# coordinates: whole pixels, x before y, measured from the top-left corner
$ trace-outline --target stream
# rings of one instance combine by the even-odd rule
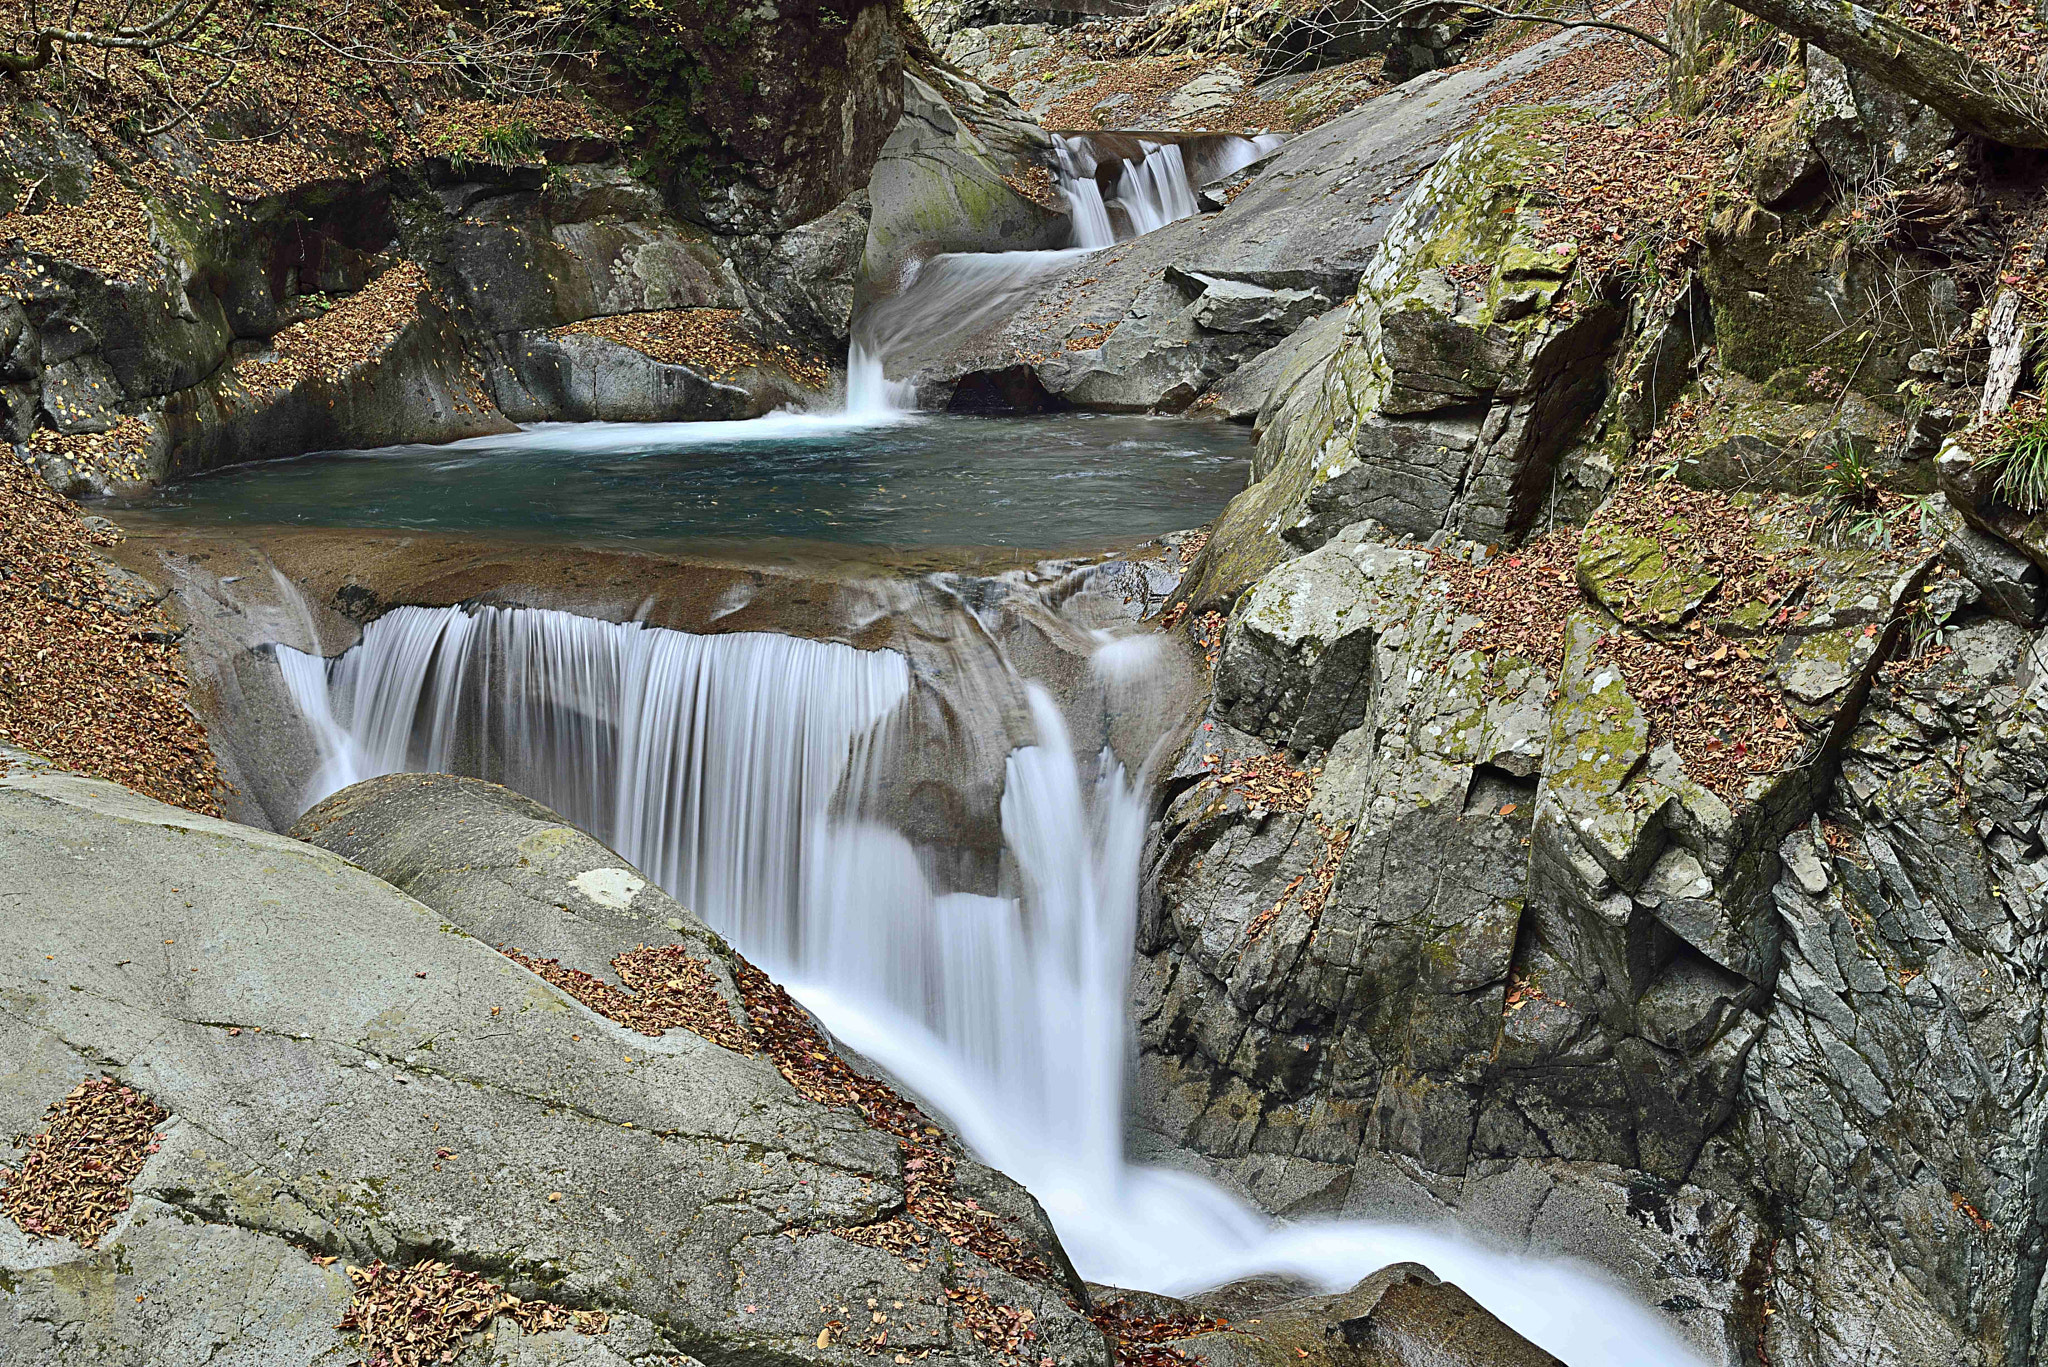
[[[1331,1220],[1277,1222],[1204,1176],[1129,1161],[1125,1123],[1134,1055],[1127,1003],[1152,781],[1177,760],[1186,715],[1166,706],[1188,666],[1149,628],[1068,617],[1088,570],[1048,587],[931,576],[918,585],[920,610],[944,617],[974,650],[930,657],[757,632],[703,636],[534,608],[397,608],[368,623],[359,644],[331,660],[278,645],[273,653],[318,754],[301,806],[377,773],[431,770],[486,776],[527,793],[608,842],[787,985],[835,1034],[947,1119],[979,1156],[1023,1182],[1044,1205],[1079,1270],[1093,1282],[1182,1294],[1256,1275],[1285,1274],[1336,1292],[1393,1261],[1420,1261],[1572,1367],[1700,1361],[1658,1313],[1588,1267],[1501,1251],[1456,1229]],[[597,539],[795,537],[880,544],[1060,547],[1154,534],[1211,518],[1244,482],[1250,446],[1241,430],[1183,420],[1070,415],[1000,420],[913,413],[887,362],[897,339],[975,327],[1073,256],[1194,211],[1197,174],[1177,146],[1144,144],[1110,195],[1101,194],[1101,149],[1074,138],[1059,147],[1080,241],[1068,251],[937,257],[857,327],[845,413],[779,414],[745,423],[557,426],[441,447],[329,454],[223,472],[179,485],[157,505],[178,519],[534,531]],[[999,788],[976,818],[1000,840],[976,866],[901,817],[905,792],[937,781],[965,795]],[[1001,783],[976,786],[931,745],[917,718],[935,711],[993,731]],[[1009,648],[1022,613],[1084,663],[1058,685]],[[1240,166],[1266,149],[1241,138]]]

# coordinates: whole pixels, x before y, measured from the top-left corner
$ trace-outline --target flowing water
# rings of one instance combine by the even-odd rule
[[[848,412],[874,420],[912,407],[916,399],[909,381],[889,379],[890,361],[912,347],[922,356],[938,355],[1009,315],[1048,278],[1091,253],[1198,213],[1197,185],[1234,173],[1281,145],[1279,135],[1206,137],[1186,148],[1180,142],[1125,135],[1055,134],[1056,181],[1068,204],[1073,222],[1072,246],[1062,250],[936,254],[915,267],[895,294],[863,310],[849,347]]]
[[[926,756],[904,719],[928,669],[896,653],[761,634],[700,637],[537,609],[400,609],[370,623],[360,645],[331,662],[278,647],[287,682],[323,753],[304,802],[375,773],[434,769],[492,777],[529,794],[607,840],[791,987],[850,1046],[877,1061],[952,1123],[978,1154],[1023,1182],[1044,1204],[1077,1266],[1092,1281],[1181,1293],[1259,1273],[1289,1273],[1336,1291],[1394,1260],[1416,1259],[1456,1282],[1525,1335],[1577,1367],[1697,1361],[1666,1325],[1616,1287],[1570,1264],[1499,1253],[1450,1231],[1349,1222],[1276,1224],[1202,1178],[1127,1163],[1122,1125],[1130,1046],[1126,1000],[1146,818],[1142,776],[1070,737],[1070,725],[1145,710],[1167,683],[1160,639],[1133,633],[1102,638],[1064,715],[1046,687],[1019,676],[993,647],[946,685],[1014,697],[1030,734],[1006,758],[999,799],[1005,873],[996,886],[962,890],[937,873],[932,854],[882,815]]]
[[[877,1062],[1044,1203],[1078,1269],[1091,1280],[1172,1294],[1278,1272],[1335,1292],[1394,1261],[1421,1261],[1573,1367],[1697,1363],[1669,1325],[1586,1268],[1492,1250],[1454,1231],[1334,1220],[1279,1225],[1201,1177],[1129,1163],[1124,1146],[1125,1088],[1133,1059],[1126,1003],[1147,819],[1146,774],[1174,741],[1173,666],[1161,637],[1061,618],[1089,588],[1084,569],[1046,593],[935,576],[924,582],[908,655],[759,633],[698,636],[535,609],[398,609],[369,623],[360,644],[332,661],[279,646],[273,652],[319,757],[301,804],[382,772],[437,770],[492,778],[530,795],[611,844],[787,984],[846,1044]],[[1182,427],[1149,448],[1142,420],[1079,419],[1085,438],[1040,417],[1020,443],[1001,425],[938,427],[904,413],[913,396],[885,373],[893,352],[981,329],[1078,255],[1195,212],[1194,186],[1263,156],[1268,140],[1217,140],[1199,152],[1141,138],[1106,176],[1112,146],[1076,136],[1057,145],[1077,233],[1073,251],[934,257],[900,295],[863,315],[854,343],[846,414],[641,429],[580,428],[303,463],[298,485],[255,471],[268,521],[282,504],[317,522],[342,507],[376,525],[503,525],[511,508],[578,508],[617,529],[651,501],[671,525],[693,490],[720,534],[762,526],[783,535],[896,536],[915,524],[915,544],[1060,545],[1115,527],[1121,536],[1201,521],[1241,482],[1243,451],[1205,448]],[[1011,611],[1064,641],[1081,674],[1056,681],[1025,677],[999,643],[1018,639]],[[938,836],[900,821],[906,795],[935,785],[995,812],[952,811]],[[955,722],[1001,769],[985,776],[919,726],[934,713]],[[874,488],[850,471],[790,450],[811,438],[859,451]],[[214,477],[182,495],[214,521],[236,502],[232,477]],[[979,829],[999,830],[999,858],[961,858],[943,843]],[[1157,505],[1132,494],[1147,453],[1161,455]],[[1113,433],[1120,453],[1091,482],[1091,455]],[[944,516],[920,491],[951,478]],[[917,457],[894,445],[919,432]]]

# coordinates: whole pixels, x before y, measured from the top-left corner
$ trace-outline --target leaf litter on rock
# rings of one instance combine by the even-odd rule
[[[95,1246],[132,1202],[131,1183],[160,1144],[154,1132],[170,1115],[147,1096],[107,1075],[81,1083],[46,1111],[44,1130],[15,1140],[24,1153],[19,1169],[0,1168],[0,1207],[28,1234],[42,1238],[67,1238],[87,1249]]]

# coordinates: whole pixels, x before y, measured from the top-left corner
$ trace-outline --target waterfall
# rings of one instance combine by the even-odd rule
[[[276,647],[288,688],[322,748],[322,764],[302,795],[306,807],[353,781],[392,772],[453,772],[488,778],[531,796],[612,845],[685,904],[702,909],[767,965],[787,964],[797,952],[810,857],[807,834],[821,826],[854,738],[898,705],[910,686],[902,656],[766,633],[702,636],[533,609],[400,608],[371,622],[360,644],[330,663]]]
[[[1097,179],[1098,163],[1091,145],[1084,139],[1054,135],[1057,182],[1069,205],[1073,224],[1073,245],[1078,248],[1097,249],[1113,245],[1117,239]]]
[[[1159,144],[1141,141],[1143,156],[1136,164],[1126,163],[1117,198],[1131,221],[1134,235],[1143,235],[1182,218],[1193,216],[1198,209],[1180,145],[1173,143]]]
[[[305,800],[374,773],[428,768],[491,777],[538,799],[604,839],[784,981],[849,1046],[875,1060],[956,1127],[975,1152],[1024,1183],[1042,1202],[1082,1275],[1106,1283],[1180,1294],[1258,1274],[1289,1274],[1337,1291],[1391,1262],[1414,1259],[1457,1283],[1511,1326],[1575,1367],[1698,1363],[1666,1323],[1601,1277],[1575,1265],[1495,1252],[1451,1230],[1348,1222],[1278,1224],[1196,1176],[1129,1164],[1121,1139],[1130,1041],[1125,1007],[1147,815],[1142,776],[1077,745],[1049,689],[1020,677],[990,648],[948,685],[1017,699],[1030,739],[1009,751],[999,805],[1006,873],[994,890],[963,892],[938,881],[930,857],[881,815],[935,760],[904,719],[916,691],[904,656],[755,633],[703,637],[534,609],[399,609],[371,623],[359,645],[331,662],[277,647],[288,685],[324,750]],[[1105,639],[1090,661],[1088,687],[1103,715],[1129,714],[1166,690],[1167,656],[1129,635]]]
[[[1180,143],[1139,140],[1137,160],[1103,154],[1087,135],[1053,135],[1057,182],[1072,212],[1072,246],[1065,250],[938,254],[913,267],[893,295],[861,311],[849,343],[846,417],[872,420],[910,411],[915,405],[915,384],[887,378],[888,368],[914,368],[916,356],[936,356],[1010,314],[1044,278],[1086,254],[1197,213],[1193,173]],[[1277,134],[1254,137],[1222,136],[1204,139],[1197,162],[1208,178],[1237,170],[1283,142]],[[1115,199],[1105,200],[1100,178],[1106,165],[1117,175]],[[1113,206],[1130,230],[1119,232],[1111,214]]]

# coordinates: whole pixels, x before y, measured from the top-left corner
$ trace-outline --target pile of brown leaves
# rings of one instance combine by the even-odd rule
[[[1757,542],[1749,515],[1724,493],[1690,489],[1673,479],[1628,485],[1600,512],[1598,526],[1657,541],[1666,551],[1721,577],[1708,605],[1667,643],[1624,630],[1603,636],[1599,651],[1621,667],[1630,692],[1649,718],[1652,741],[1671,743],[1693,778],[1725,797],[1733,797],[1750,778],[1775,771],[1801,744],[1801,735],[1766,669],[1786,626],[1796,620],[1794,605],[1812,579],[1810,557],[1764,550]],[[1756,639],[1730,640],[1705,620],[1713,605],[1752,602],[1778,609]]]
[[[1002,179],[1020,196],[1044,208],[1057,212],[1064,212],[1069,206],[1051,171],[1043,165],[1034,164],[1017,173],[1004,175]]]
[[[358,1334],[368,1367],[420,1367],[449,1362],[468,1337],[487,1328],[499,1315],[513,1320],[528,1334],[569,1328],[586,1335],[602,1334],[608,1329],[608,1318],[602,1311],[572,1311],[544,1301],[523,1300],[476,1273],[429,1261],[401,1269],[378,1262],[348,1270],[355,1294],[338,1327]]]
[[[1727,119],[1690,124],[1673,119],[1607,128],[1584,116],[1565,114],[1546,121],[1534,134],[1545,153],[1533,186],[1550,240],[1571,240],[1578,244],[1577,268],[1582,278],[1595,282],[1639,262],[1648,261],[1665,276],[1689,258],[1700,244],[1710,200],[1728,181],[1732,130]]]
[[[1228,1321],[1187,1311],[1165,1316],[1144,1313],[1123,1297],[1099,1304],[1088,1318],[1110,1340],[1116,1367],[1189,1367],[1198,1361],[1183,1351],[1167,1346],[1175,1341],[1228,1329]]]
[[[61,204],[40,193],[24,196],[25,207],[0,218],[0,243],[19,242],[24,250],[61,259],[91,271],[110,281],[130,282],[140,279],[153,258],[151,218],[142,198],[108,166],[96,166],[86,199],[77,205]],[[10,264],[0,271],[0,289],[26,293],[32,281],[21,266]]]
[[[1898,0],[1882,8],[1890,15],[1920,33],[1952,45],[2007,76],[2031,82],[2044,55],[2048,55],[2048,27],[2044,27],[2038,7],[2027,0]]]
[[[46,1112],[44,1131],[15,1140],[26,1153],[18,1172],[0,1168],[0,1206],[26,1233],[43,1238],[66,1238],[91,1249],[131,1204],[130,1184],[160,1145],[153,1132],[170,1114],[147,1097],[107,1076],[81,1083]]]
[[[1680,646],[1666,645],[1625,630],[1608,633],[1597,642],[1598,652],[1621,667],[1629,692],[1648,717],[1651,743],[1671,743],[1690,777],[1726,798],[1735,798],[1750,779],[1776,771],[1801,746],[1802,734],[1783,705],[1782,694],[1765,672],[1763,655],[1744,644],[1725,639],[1709,627],[1698,625]]]
[[[776,368],[808,388],[820,389],[831,383],[828,363],[786,345],[765,346],[748,333],[739,309],[676,309],[623,314],[588,319],[556,329],[555,336],[581,335],[597,337],[638,351],[662,363],[687,366],[720,381],[748,369]]]
[[[504,950],[507,956],[606,1017],[648,1036],[658,1036],[669,1028],[685,1028],[717,1044],[742,1053],[754,1053],[753,1044],[721,996],[704,960],[690,957],[681,945],[643,946],[611,960],[625,992],[593,975],[561,966],[558,960],[530,958],[516,949]]]
[[[35,752],[68,769],[121,783],[154,798],[217,816],[223,781],[201,725],[185,705],[186,677],[172,628],[156,607],[138,611],[111,592],[90,548],[117,542],[119,533],[89,530],[75,506],[51,492],[31,467],[0,452],[0,740]]]
[[[1562,672],[1565,623],[1583,603],[1574,571],[1582,536],[1577,528],[1561,527],[1531,540],[1517,551],[1494,556],[1476,566],[1445,549],[1434,553],[1434,571],[1447,582],[1451,599],[1463,610],[1483,620],[1464,640],[1467,645],[1483,653],[1529,660],[1558,681]]]
[[[1037,1336],[1030,1326],[1036,1313],[1028,1307],[1013,1307],[995,1301],[978,1285],[945,1287],[945,1295],[975,1338],[1005,1361],[1017,1361],[1027,1342]]]
[[[1293,766],[1285,753],[1276,752],[1249,758],[1227,770],[1214,770],[1201,781],[1224,792],[1238,792],[1249,805],[1293,812],[1305,811],[1314,794],[1316,778],[1321,768],[1303,769]],[[1205,756],[1205,762],[1214,766],[1219,758],[1212,754]]]
[[[1291,880],[1273,905],[1261,911],[1247,926],[1245,941],[1248,949],[1268,931],[1288,902],[1299,893],[1309,936],[1313,936],[1336,880],[1338,870],[1353,835],[1352,831],[1330,825],[1318,817],[1310,817],[1322,844],[1322,852],[1309,870]]]
[[[144,419],[130,416],[118,419],[112,428],[104,432],[82,432],[66,435],[51,428],[37,428],[25,443],[31,450],[55,454],[81,473],[96,473],[114,484],[140,482],[147,474],[146,464],[152,429]]]
[[[292,389],[314,379],[331,383],[382,357],[406,326],[418,318],[428,282],[420,266],[406,261],[385,271],[358,292],[343,297],[328,310],[283,329],[269,340],[270,356],[256,356],[237,364],[236,373],[253,396]]]

